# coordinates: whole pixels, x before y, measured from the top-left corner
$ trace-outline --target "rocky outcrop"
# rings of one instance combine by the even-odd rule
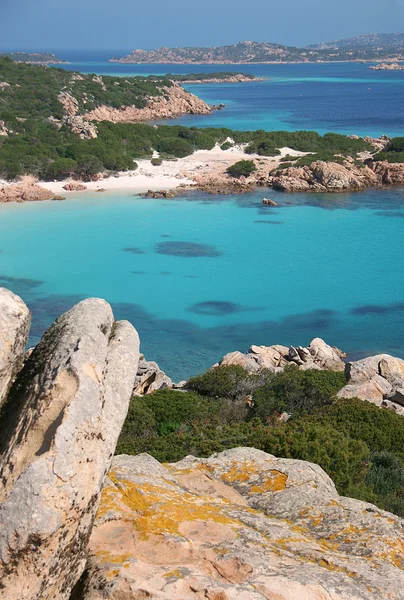
[[[27,342],[31,319],[31,314],[27,307],[21,298],[4,288],[0,288],[0,407],[4,402],[15,377],[22,367],[25,355],[25,347]]]
[[[229,73],[228,75],[221,77],[210,77],[197,79],[193,79],[185,80],[181,79],[181,84],[210,84],[215,83],[219,84],[228,83],[242,83],[261,82],[266,80],[265,78],[261,78],[241,73]]]
[[[337,395],[341,398],[351,398],[356,397],[360,399],[369,401],[379,406],[385,406],[392,409],[404,415],[404,360],[385,354],[380,354],[355,362],[349,362],[346,366],[347,384]]]
[[[159,190],[155,191],[151,190],[148,190],[144,195],[145,198],[152,199],[161,199],[165,198],[168,199],[175,198],[177,193],[173,190]]]
[[[97,128],[94,124],[89,122],[85,117],[78,115],[76,116],[65,116],[63,119],[63,123],[69,127],[70,131],[78,136],[83,139],[93,139],[97,138],[98,132]]]
[[[78,304],[53,324],[28,359],[11,389],[4,407],[0,424],[0,600],[67,600],[85,566],[87,542],[98,505],[103,479],[109,468],[119,434],[126,415],[138,366],[139,354],[139,339],[134,327],[127,322],[115,322],[110,306],[104,300],[90,299]]]
[[[246,354],[237,351],[225,355],[216,366],[221,365],[227,366],[232,365],[237,365],[241,366],[250,372],[257,372],[262,369],[267,369],[273,372],[278,372],[289,366],[295,366],[304,370],[311,369],[344,371],[345,367],[345,363],[342,359],[347,355],[337,348],[329,346],[321,338],[314,338],[307,348],[299,346],[299,347],[275,345],[269,347],[263,346],[251,346]]]
[[[38,184],[34,178],[30,176],[26,176],[18,183],[5,185],[0,188],[0,203],[33,201],[54,200],[59,200],[64,199],[60,196],[56,195],[49,190],[44,188]]]
[[[371,70],[377,70],[375,71],[382,70],[404,70],[404,65],[400,64],[396,62],[391,62],[393,63],[382,63],[377,65],[369,66],[368,69]]]
[[[339,496],[332,481],[319,466],[302,461],[281,459],[252,448],[238,448],[204,459],[188,457],[178,463],[164,466],[148,455],[116,457],[103,490],[101,503],[89,544],[90,560],[78,600],[136,600],[143,598],[166,600],[365,600],[380,599],[401,600],[404,585],[403,524],[401,519],[370,504]]]
[[[145,108],[138,108],[134,106],[128,106],[118,109],[106,106],[99,107],[85,114],[86,120],[93,121],[108,121],[116,123],[123,122],[129,122],[148,121],[156,119],[167,119],[176,117],[187,114],[210,114],[212,109],[201,99],[185,90],[179,85],[174,83],[171,87],[162,88],[163,95],[148,97]]]
[[[135,381],[133,393],[136,395],[145,395],[150,394],[158,390],[168,388],[172,388],[174,384],[170,378],[162,371],[157,363],[152,361],[147,361],[143,355],[141,355],[139,362],[137,374]]]
[[[315,161],[310,166],[298,167],[290,167],[281,171],[277,171],[270,179],[270,184],[273,188],[281,191],[294,192],[334,192],[357,191],[370,187],[377,186],[379,182],[375,173],[368,167],[358,167],[351,165],[343,165],[336,163],[320,161]]]
[[[0,136],[7,137],[10,132],[9,128],[8,128],[3,120],[0,120]]]
[[[275,189],[288,192],[335,192],[358,191],[371,187],[381,187],[387,185],[402,185],[404,181],[404,164],[398,163],[389,163],[382,161],[367,160],[363,166],[357,166],[348,161],[343,164],[329,162],[317,161],[308,166],[300,167],[291,167],[276,171],[269,179],[267,183]]]
[[[67,91],[61,91],[58,96],[58,100],[62,105],[65,112],[67,116],[74,116],[78,113],[79,109],[79,104],[78,100]]]
[[[82,191],[87,189],[87,186],[81,183],[73,181],[66,183],[63,187],[64,190],[69,191]]]
[[[375,174],[379,181],[381,185],[404,185],[404,163],[389,163],[385,161],[375,161],[377,162],[369,161],[369,166]]]

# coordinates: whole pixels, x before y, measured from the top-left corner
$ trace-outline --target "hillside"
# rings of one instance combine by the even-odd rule
[[[404,34],[376,34],[301,48],[273,43],[263,42],[246,41],[231,45],[214,47],[186,47],[170,48],[164,47],[153,50],[146,50],[138,49],[126,56],[119,58],[112,58],[110,62],[131,63],[213,64],[254,63],[323,62],[350,61],[363,60],[375,60],[404,57]]]

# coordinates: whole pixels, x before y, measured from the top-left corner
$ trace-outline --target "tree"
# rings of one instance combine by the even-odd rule
[[[76,161],[72,159],[68,158],[58,158],[51,164],[48,171],[48,175],[52,178],[57,179],[64,179],[72,176],[76,169],[78,165]]]
[[[99,174],[105,170],[104,166],[99,159],[95,156],[90,155],[86,155],[78,158],[77,163],[76,174],[82,178],[83,180],[88,181],[92,179]]]

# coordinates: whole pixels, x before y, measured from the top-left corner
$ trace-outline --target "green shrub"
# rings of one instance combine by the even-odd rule
[[[161,166],[163,163],[163,159],[161,158],[152,158],[151,160],[151,164],[154,166]]]
[[[243,367],[235,365],[227,366],[222,365],[210,369],[205,373],[191,378],[187,384],[187,388],[203,396],[222,398],[226,398],[235,400],[244,398],[258,388],[263,385],[267,377],[267,373],[263,372],[258,375],[248,373]]]
[[[170,154],[178,158],[182,158],[189,155],[193,153],[193,148],[191,144],[186,140],[181,138],[176,138],[172,137],[161,140],[158,144],[157,149],[159,153],[163,153]]]
[[[221,150],[225,151],[233,147],[233,145],[232,143],[227,141],[228,142],[223,143],[221,146]]]
[[[247,177],[257,170],[255,165],[253,161],[245,160],[241,160],[232,165],[228,167],[226,172],[231,176],[237,178],[243,177]]]
[[[280,373],[271,376],[264,386],[256,390],[253,396],[254,405],[251,416],[258,417],[265,422],[276,413],[288,412],[295,416],[304,412],[312,411],[316,408],[329,405],[333,402],[337,393],[346,383],[344,372],[310,370],[302,371],[290,366]]]

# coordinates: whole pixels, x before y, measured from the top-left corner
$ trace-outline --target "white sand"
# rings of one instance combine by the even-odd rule
[[[281,154],[274,157],[264,157],[256,155],[247,155],[244,151],[245,145],[236,145],[227,150],[222,150],[217,144],[212,150],[199,150],[184,158],[175,160],[164,160],[161,166],[153,166],[149,159],[136,160],[138,167],[135,171],[123,172],[117,176],[109,177],[93,182],[85,182],[88,191],[96,191],[102,189],[109,191],[130,191],[134,193],[143,193],[149,190],[165,190],[174,189],[180,186],[191,186],[195,184],[195,179],[223,174],[229,166],[240,160],[246,160],[257,159],[265,165],[269,163],[272,168],[279,163],[279,159],[287,155],[296,157],[308,154],[287,148],[280,149]],[[71,193],[62,188],[68,182],[67,181],[39,182],[41,186],[50,190],[55,194],[67,196]],[[155,152],[154,157],[159,156]]]

